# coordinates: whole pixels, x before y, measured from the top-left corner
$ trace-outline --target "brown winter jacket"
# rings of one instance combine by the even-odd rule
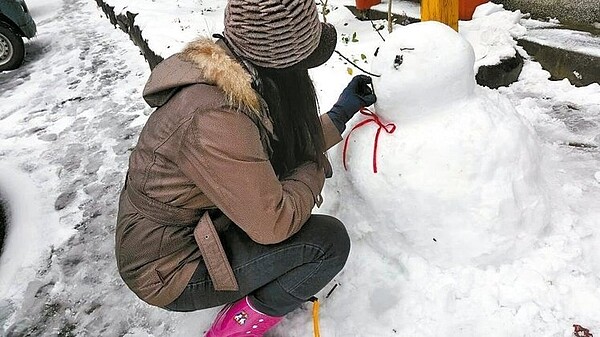
[[[298,231],[308,218],[319,199],[326,174],[313,163],[305,163],[282,181],[277,178],[269,161],[267,147],[272,125],[262,106],[262,100],[251,86],[251,76],[232,56],[223,44],[201,39],[191,44],[183,51],[163,61],[153,70],[144,90],[144,98],[155,110],[150,116],[139,137],[138,144],[130,156],[128,178],[120,199],[116,236],[116,254],[119,271],[126,284],[143,300],[153,305],[164,307],[176,299],[186,286],[200,261],[206,264],[216,290],[237,290],[237,284],[218,237],[218,229],[222,224],[235,223],[255,241],[262,244],[273,244],[285,240]],[[326,114],[321,118],[327,149],[342,140],[340,134]]]

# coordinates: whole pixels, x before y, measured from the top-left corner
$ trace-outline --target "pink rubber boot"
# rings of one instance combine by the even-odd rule
[[[211,327],[207,332],[205,337],[263,337],[264,333],[268,331],[283,319],[283,317],[275,317],[269,316],[258,311],[251,306],[247,296],[234,303],[225,306],[217,315]]]

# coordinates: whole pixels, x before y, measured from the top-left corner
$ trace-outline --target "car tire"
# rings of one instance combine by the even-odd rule
[[[24,44],[22,38],[10,29],[0,24],[0,71],[10,70],[18,68],[23,62],[25,53]]]

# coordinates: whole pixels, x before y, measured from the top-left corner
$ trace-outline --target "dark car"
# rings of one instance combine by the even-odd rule
[[[32,38],[36,33],[36,25],[28,10],[27,6],[23,0],[0,0],[0,71],[8,70],[18,68],[22,63],[24,58],[25,52],[23,37]]]

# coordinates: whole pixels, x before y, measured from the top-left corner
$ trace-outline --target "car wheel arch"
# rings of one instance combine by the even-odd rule
[[[1,25],[13,31],[13,32],[21,37],[25,36],[24,32],[11,20],[7,17],[1,13],[0,14],[0,25]]]

